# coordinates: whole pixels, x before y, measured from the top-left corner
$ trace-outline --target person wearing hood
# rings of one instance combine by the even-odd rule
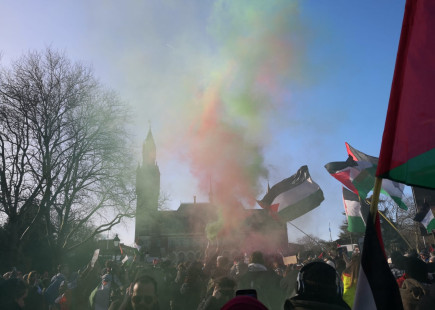
[[[112,286],[113,276],[109,273],[107,273],[102,276],[102,281],[94,290],[91,294],[89,299],[91,310],[107,310],[110,305],[110,298]]]
[[[50,285],[47,288],[43,293],[46,301],[50,309],[54,307],[55,301],[59,296],[59,289],[62,283],[67,286],[68,284],[68,278],[70,273],[69,266],[65,264],[62,264],[57,267],[58,272],[56,275],[52,277]]]
[[[333,267],[323,262],[311,262],[304,266],[299,272],[297,279],[297,295],[285,301],[284,310],[350,310],[350,308],[343,299],[343,289],[340,277]]]

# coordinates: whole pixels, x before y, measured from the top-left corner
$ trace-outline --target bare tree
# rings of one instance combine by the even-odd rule
[[[9,70],[1,69],[0,78],[0,211],[6,215],[11,237],[12,252],[17,255],[21,241],[31,234],[37,223],[44,223],[46,241],[52,246],[62,252],[68,251],[97,234],[109,229],[120,221],[123,216],[133,216],[132,202],[134,198],[133,171],[129,141],[125,125],[129,113],[114,93],[103,89],[88,67],[70,61],[61,53],[48,49],[44,52],[30,52],[15,62]],[[84,227],[92,222],[95,227],[88,235],[77,240],[74,236]],[[28,214],[32,215],[25,225],[18,225]]]

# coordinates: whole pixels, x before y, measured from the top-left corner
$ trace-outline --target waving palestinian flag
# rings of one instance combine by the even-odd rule
[[[262,208],[270,210],[271,213],[277,214],[279,218],[286,221],[290,221],[299,217],[320,205],[320,204],[324,199],[323,193],[319,185],[312,180],[306,165],[300,168],[297,173],[288,178],[283,180],[271,187],[262,200],[257,202]]]

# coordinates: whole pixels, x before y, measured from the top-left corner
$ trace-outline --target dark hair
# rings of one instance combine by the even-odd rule
[[[158,289],[157,281],[152,277],[148,275],[144,274],[138,274],[135,279],[134,284],[134,285],[138,283],[143,284],[152,284],[154,287],[155,294],[157,295]]]
[[[335,269],[329,265],[323,262],[313,262],[304,266],[300,271],[298,275],[297,286],[298,284],[298,295],[313,295],[325,296],[333,297],[331,296],[341,297],[342,293],[341,280],[337,273]]]
[[[265,264],[264,258],[262,252],[258,251],[256,251],[251,254],[250,261],[252,263]]]

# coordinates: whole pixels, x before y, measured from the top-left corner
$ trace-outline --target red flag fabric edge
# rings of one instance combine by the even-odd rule
[[[383,136],[379,162],[376,175],[381,177],[386,178],[410,185],[430,187],[435,187],[435,163],[432,156],[435,152],[435,140],[431,137],[435,136],[435,110],[433,103],[435,96],[435,89],[433,85],[435,81],[435,58],[432,53],[435,48],[435,41],[430,33],[435,26],[435,2],[430,0],[407,0],[396,62],[387,115]],[[423,156],[427,160],[421,160]]]

